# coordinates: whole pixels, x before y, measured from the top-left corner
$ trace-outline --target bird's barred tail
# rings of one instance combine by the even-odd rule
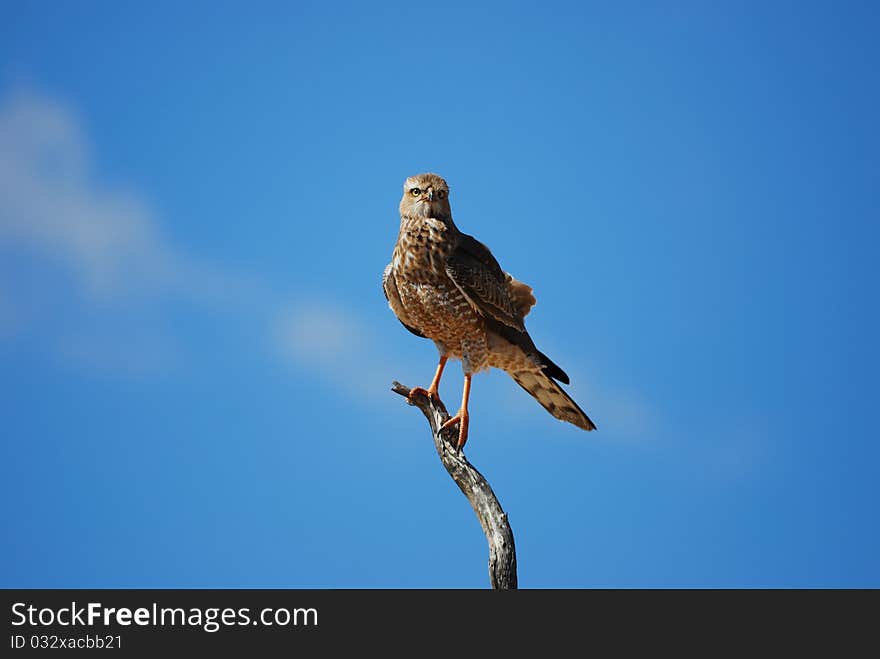
[[[587,415],[568,395],[557,382],[542,372],[521,370],[509,373],[513,379],[555,417],[559,419],[573,424],[587,431],[595,430],[596,426]]]

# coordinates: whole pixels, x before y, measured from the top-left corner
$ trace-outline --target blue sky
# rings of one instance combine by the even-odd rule
[[[432,170],[448,179],[456,223],[489,245],[505,268],[534,287],[539,302],[527,322],[535,342],[571,375],[569,391],[601,428],[588,435],[549,416],[503,373],[480,374],[473,383],[468,455],[492,483],[513,524],[523,587],[658,586],[880,586],[877,402],[878,86],[878,11],[874,3],[461,3],[427,4],[6,2],[0,2],[0,441],[1,585],[29,587],[486,587],[486,543],[471,510],[438,462],[421,416],[388,390],[392,380],[425,387],[437,362],[434,346],[405,332],[386,306],[379,283],[397,232],[401,184],[407,175]],[[462,372],[453,363],[440,388],[451,408],[458,399]]]

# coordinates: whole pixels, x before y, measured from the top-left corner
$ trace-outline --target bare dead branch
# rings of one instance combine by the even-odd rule
[[[469,501],[479,520],[487,539],[489,547],[489,576],[492,589],[517,589],[516,559],[514,539],[507,517],[488,482],[476,468],[468,462],[463,453],[455,449],[458,436],[457,424],[441,433],[440,427],[450,417],[442,402],[433,400],[419,392],[411,397],[409,388],[395,381],[391,390],[405,398],[409,404],[418,407],[429,421],[436,450],[444,467]]]

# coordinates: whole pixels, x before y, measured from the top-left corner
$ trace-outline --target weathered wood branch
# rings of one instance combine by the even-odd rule
[[[517,589],[516,559],[514,539],[507,517],[488,482],[476,468],[468,462],[463,453],[455,448],[458,436],[457,424],[441,433],[440,428],[450,416],[441,401],[432,399],[420,392],[410,397],[411,389],[395,381],[391,390],[406,398],[407,402],[421,410],[429,422],[436,450],[444,467],[469,501],[479,520],[487,539],[489,547],[489,576],[492,589]]]

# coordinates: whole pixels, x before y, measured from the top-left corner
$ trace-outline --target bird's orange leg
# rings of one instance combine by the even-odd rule
[[[442,354],[435,373],[435,375],[429,388],[426,390],[420,387],[416,387],[411,390],[409,396],[421,394],[433,399],[439,401],[439,392],[438,394],[439,385],[448,357]]]
[[[464,382],[461,407],[458,413],[453,417],[447,420],[441,427],[441,431],[453,426],[456,422],[460,423],[458,443],[456,448],[460,451],[464,446],[468,437],[469,420],[468,403],[472,375],[464,375]]]

